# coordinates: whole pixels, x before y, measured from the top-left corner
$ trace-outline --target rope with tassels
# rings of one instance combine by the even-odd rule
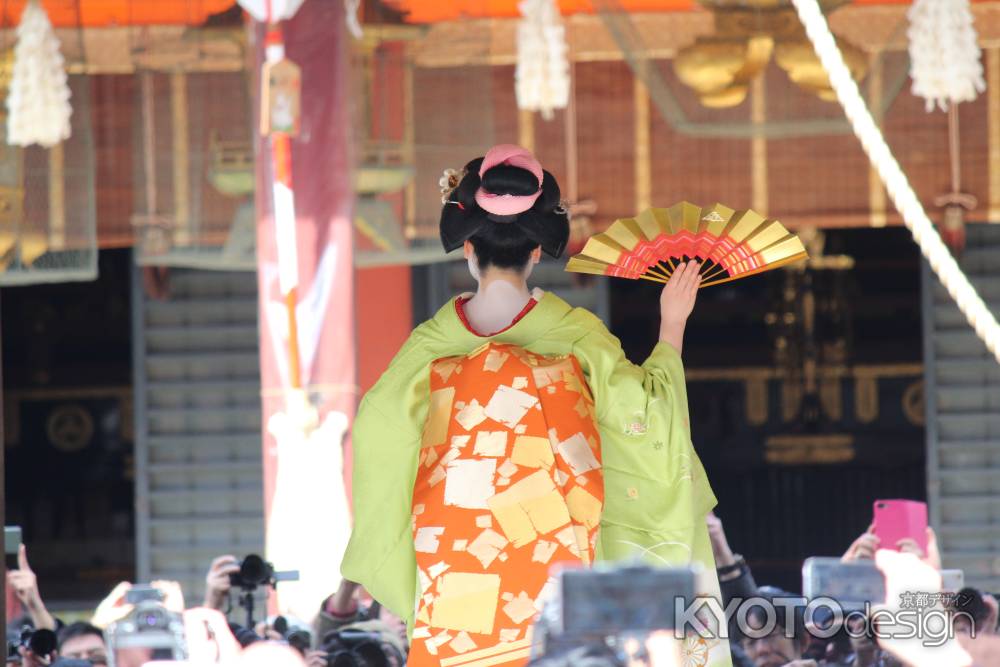
[[[877,171],[905,224],[935,273],[979,337],[1000,363],[1000,324],[969,281],[943,242],[898,163],[892,154],[881,132],[867,108],[838,48],[817,0],[793,0],[794,5],[843,109],[870,161]]]

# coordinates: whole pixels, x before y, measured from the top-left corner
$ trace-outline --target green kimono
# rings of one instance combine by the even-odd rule
[[[411,520],[412,499],[422,433],[429,406],[430,365],[436,359],[469,353],[490,340],[515,345],[541,355],[574,355],[586,376],[594,397],[601,442],[605,493],[596,558],[613,561],[638,559],[658,565],[697,563],[703,567],[701,589],[717,598],[719,594],[705,516],[717,503],[690,438],[685,378],[681,359],[674,347],[660,341],[641,367],[626,360],[619,342],[596,316],[582,308],[574,308],[548,291],[530,311],[510,328],[491,337],[479,337],[468,330],[458,316],[453,298],[433,318],[416,328],[375,386],[362,399],[353,429],[353,496],[354,530],[341,567],[344,578],[362,584],[373,597],[412,626],[418,586]],[[706,663],[696,659],[693,665],[730,665],[728,648],[723,641]]]

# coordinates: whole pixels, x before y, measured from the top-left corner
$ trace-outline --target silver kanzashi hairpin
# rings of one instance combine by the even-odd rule
[[[452,168],[444,169],[442,177],[439,180],[442,204],[447,204],[453,191],[457,188],[466,174],[464,169],[460,171]]]

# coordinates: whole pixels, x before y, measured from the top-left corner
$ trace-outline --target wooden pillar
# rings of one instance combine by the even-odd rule
[[[988,206],[988,220],[993,223],[1000,223],[1000,47],[994,46],[986,49],[987,93],[988,151],[988,173],[989,177]]]
[[[185,73],[178,71],[170,74],[172,137],[173,193],[174,204],[173,208],[174,230],[173,240],[176,246],[188,246],[192,243],[190,207],[190,168],[189,123],[186,78]]]
[[[648,209],[651,205],[651,162],[650,131],[650,101],[648,89],[640,78],[634,77],[634,167],[635,189],[635,208],[637,213]]]
[[[60,142],[48,150],[48,193],[49,225],[48,242],[50,250],[63,250],[66,246],[65,178],[64,149],[64,144]]]
[[[572,204],[578,202],[579,198],[578,165],[577,126],[575,87],[575,70],[576,64],[573,59],[572,54],[568,54],[570,85],[569,98],[565,113],[565,124],[566,178],[564,198]]]
[[[883,58],[880,52],[870,54],[868,82],[868,105],[876,124],[881,128],[883,121]],[[887,221],[886,217],[887,195],[881,179],[873,165],[869,164],[869,203],[870,225],[874,227],[884,227]]]
[[[402,93],[403,115],[403,149],[405,162],[416,172],[415,138],[414,79],[414,64],[410,46],[408,42],[403,49],[404,64],[403,69],[403,89]],[[416,223],[416,186],[415,179],[411,179],[405,187],[403,211],[404,221],[404,237],[410,240],[415,239],[418,234]]]
[[[306,397],[290,392],[288,353],[289,336],[285,298],[278,282],[277,233],[271,199],[270,141],[257,137],[256,188],[259,342],[262,409],[261,418],[266,554],[278,569],[298,569],[299,582],[286,582],[276,591],[281,613],[308,614],[339,584],[340,576],[325,554],[341,553],[351,529],[346,499],[351,497],[338,469],[328,468],[325,479],[287,476],[294,467],[343,459],[343,471],[351,470],[350,446],[341,440],[357,405],[354,292],[353,215],[354,188],[351,180],[352,92],[343,2],[308,1],[282,26],[287,57],[302,69],[301,121],[310,135],[291,140],[297,239],[299,292],[309,304],[298,307],[308,312],[308,325],[298,328]],[[302,530],[302,506],[323,507],[323,530]],[[304,398],[317,410],[322,437],[314,437],[301,413],[311,412],[299,401]],[[255,24],[254,54],[257,67],[264,61],[265,26]],[[321,38],[317,26],[324,26]]]
[[[762,132],[756,131],[751,141],[751,208],[766,217],[769,205],[768,197],[767,154],[767,139]],[[763,124],[766,120],[766,84],[763,72],[752,80],[750,93],[751,101],[751,120],[755,127]]]
[[[532,152],[535,152],[535,125],[534,127],[535,115],[532,110],[518,109],[518,144],[522,147]]]

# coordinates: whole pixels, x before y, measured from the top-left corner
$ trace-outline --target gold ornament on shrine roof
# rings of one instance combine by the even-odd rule
[[[798,87],[827,101],[836,101],[828,77],[804,31],[789,0],[698,0],[699,4],[712,11],[716,29],[712,35],[700,37],[692,44],[680,50],[672,61],[675,74],[686,85],[695,91],[702,105],[712,108],[723,108],[736,106],[744,102],[752,80],[761,75],[772,59]],[[853,76],[858,79],[864,75],[869,61],[862,50],[839,39],[838,43]],[[847,0],[825,0],[820,4],[827,13],[844,4]]]

